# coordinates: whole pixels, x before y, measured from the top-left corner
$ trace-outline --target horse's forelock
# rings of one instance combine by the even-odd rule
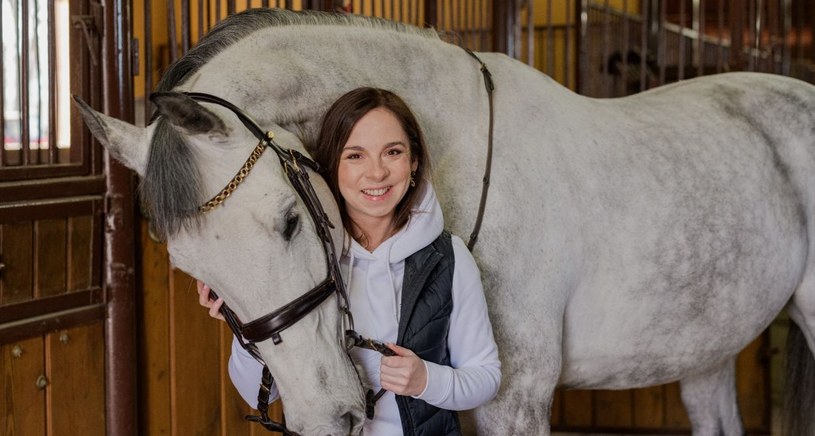
[[[164,239],[177,233],[182,227],[195,224],[199,215],[198,208],[204,201],[200,186],[200,173],[195,163],[193,150],[183,135],[178,132],[163,118],[159,118],[151,142],[147,168],[140,187],[141,199],[149,214],[152,227],[156,234]]]

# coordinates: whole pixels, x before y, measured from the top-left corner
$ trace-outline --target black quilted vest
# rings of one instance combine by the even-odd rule
[[[397,344],[410,349],[424,360],[443,365],[450,365],[447,334],[452,310],[452,286],[455,261],[450,233],[445,231],[431,244],[406,259],[401,301],[401,310]],[[437,408],[419,399],[397,395],[396,399],[402,423],[404,435],[427,436],[457,436],[461,434],[460,424],[456,412]]]

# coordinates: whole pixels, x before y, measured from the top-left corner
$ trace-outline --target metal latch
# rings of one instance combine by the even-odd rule
[[[92,65],[97,67],[98,63],[97,55],[98,39],[99,32],[95,22],[94,16],[90,15],[75,15],[70,18],[73,26],[73,27],[81,29],[85,39],[91,59]]]

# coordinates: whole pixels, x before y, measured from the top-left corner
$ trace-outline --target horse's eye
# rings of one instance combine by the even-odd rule
[[[287,217],[285,229],[283,233],[283,236],[286,241],[290,241],[297,229],[299,221],[299,215],[295,214],[292,214]]]

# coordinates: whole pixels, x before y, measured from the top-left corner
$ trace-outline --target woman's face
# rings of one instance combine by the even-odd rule
[[[400,123],[393,113],[383,108],[375,108],[362,117],[354,126],[341,154],[338,169],[338,183],[340,193],[345,201],[348,216],[355,224],[363,229],[375,225],[392,224],[395,208],[409,189],[411,171],[415,171],[418,164],[412,159],[408,138]]]

